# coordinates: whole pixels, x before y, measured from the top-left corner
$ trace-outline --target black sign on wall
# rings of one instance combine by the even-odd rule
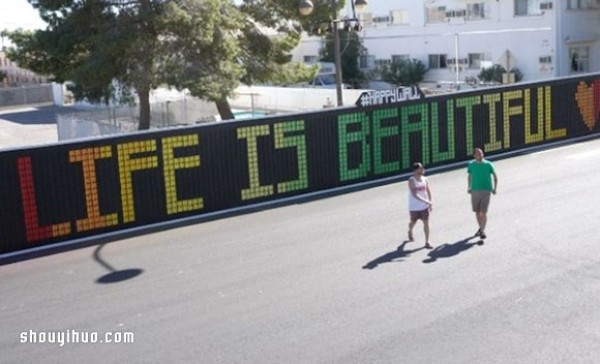
[[[390,176],[408,172],[413,161],[420,161],[427,165],[439,165],[469,159],[474,146],[480,146],[489,154],[514,150],[598,132],[600,117],[600,74],[582,77],[465,92],[378,106],[333,110],[263,119],[179,128],[18,150],[0,152],[0,254],[58,242],[272,200]]]
[[[357,107],[366,107],[380,105],[393,104],[411,100],[416,100],[423,99],[425,96],[422,90],[417,86],[411,86],[409,87],[401,87],[385,90],[376,90],[366,91],[361,94],[355,104]]]

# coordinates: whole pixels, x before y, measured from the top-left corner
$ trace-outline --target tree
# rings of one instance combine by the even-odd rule
[[[166,48],[167,80],[179,89],[188,89],[193,96],[216,102],[217,108],[223,120],[228,119],[233,119],[233,115],[227,102],[227,98],[237,86],[245,71],[239,60],[241,53],[239,40],[236,35],[243,22],[241,15],[231,3],[217,0],[208,1],[188,0],[178,1],[186,6],[177,5],[170,3],[167,9],[169,28],[173,30]],[[213,17],[206,19],[203,15],[209,13],[218,14],[223,19],[217,19]],[[207,20],[213,23],[207,29],[206,24]]]
[[[12,58],[23,67],[42,74],[51,75],[57,83],[69,81],[69,87],[77,99],[87,99],[94,102],[109,102],[118,93],[137,93],[140,105],[140,129],[149,128],[149,91],[164,85],[190,89],[191,95],[215,102],[223,120],[233,118],[227,99],[240,81],[250,85],[258,82],[293,83],[314,77],[316,69],[300,65],[289,65],[291,52],[299,42],[302,31],[325,19],[327,4],[315,4],[315,15],[304,18],[299,15],[297,0],[170,0],[90,0],[86,1],[64,0],[28,0],[39,12],[48,25],[46,29],[34,32],[14,31],[9,35],[16,47],[10,51]]]
[[[242,16],[243,22],[237,34],[240,50],[238,61],[244,70],[244,75],[240,81],[248,85],[259,83],[290,84],[311,80],[316,74],[319,69],[298,63],[290,63],[291,57],[290,53],[298,45],[303,30],[310,29],[313,23],[323,21],[326,17],[328,4],[315,3],[315,10],[311,17],[302,17],[298,10],[298,0],[245,0],[233,2],[239,3],[238,10]],[[227,99],[227,97],[215,101],[222,120],[234,118]]]
[[[282,86],[304,82],[314,79],[317,74],[319,69],[318,65],[308,66],[302,63],[295,62],[291,62],[280,65],[276,65],[271,76],[269,78],[271,83],[275,85]]]
[[[352,31],[340,30],[341,56],[341,63],[343,82],[351,84],[355,88],[360,88],[361,84],[366,80],[365,74],[360,70],[359,63],[360,56],[366,54],[366,49],[363,45],[362,40],[356,32]],[[321,49],[321,61],[328,62],[334,62],[334,41],[332,33],[328,33],[325,37],[324,41],[324,45]]]
[[[423,81],[425,73],[428,71],[424,63],[417,59],[411,59],[409,60],[402,60],[393,62],[388,66],[384,66],[381,71],[382,79],[387,82],[398,86],[402,85],[404,86],[415,85]]]
[[[232,3],[218,0],[183,0],[175,1],[153,0],[131,0],[127,1],[107,0],[82,1],[68,0],[27,0],[39,11],[41,18],[49,24],[46,29],[33,32],[16,31],[10,34],[10,40],[17,46],[9,52],[9,57],[22,66],[41,74],[52,75],[57,82],[72,82],[70,88],[76,98],[99,102],[108,102],[115,92],[115,80],[125,90],[132,89],[138,94],[140,109],[139,129],[148,129],[150,125],[149,92],[163,84],[189,88],[195,95],[208,99],[218,99],[231,93],[244,71],[237,61],[239,50],[234,34],[240,27],[240,18]]]
[[[486,82],[490,82],[503,83],[503,76],[506,72],[506,69],[502,66],[498,64],[495,64],[490,67],[482,69],[479,74],[478,77],[481,81]],[[523,79],[523,75],[521,71],[517,68],[512,68],[511,72],[515,74],[515,82],[519,82]]]

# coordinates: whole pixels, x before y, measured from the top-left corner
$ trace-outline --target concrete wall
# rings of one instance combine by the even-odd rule
[[[246,86],[240,86],[236,91],[236,95],[230,99],[230,105],[234,108],[252,109],[254,102],[254,109],[258,110],[275,111],[283,112],[286,111],[308,111],[321,109],[326,106],[332,106],[336,105],[336,89],[329,89],[292,87]],[[343,90],[344,100],[344,105],[354,105],[363,90],[349,89]]]

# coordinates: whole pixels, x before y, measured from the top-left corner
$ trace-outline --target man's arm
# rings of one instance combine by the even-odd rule
[[[493,189],[492,191],[495,195],[497,190],[498,184],[498,178],[496,173],[494,172],[492,172],[493,180]]]
[[[468,175],[468,193],[471,193],[471,184],[472,178],[470,172]]]
[[[433,198],[432,197],[432,193],[430,187],[429,181],[428,180],[426,184],[427,188],[427,192],[429,200],[429,208],[431,209],[433,204],[432,202]]]

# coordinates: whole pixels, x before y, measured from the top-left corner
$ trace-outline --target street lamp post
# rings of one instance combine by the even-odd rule
[[[460,76],[460,72],[459,63],[460,65],[459,58],[459,33],[455,33],[454,38],[455,36],[455,45],[454,43],[455,49],[455,84],[456,90],[460,90],[459,82]]]
[[[341,62],[341,51],[339,27],[339,22],[358,21],[356,14],[357,7],[359,11],[367,5],[367,0],[351,0],[353,15],[353,19],[338,19],[337,0],[330,0],[331,11],[333,19],[331,21],[334,46],[334,52],[335,74],[336,84],[337,106],[343,106],[343,84]],[[299,12],[303,15],[310,15],[314,9],[312,2],[309,0],[302,0],[299,4]]]
[[[342,78],[341,57],[341,50],[339,28],[336,18],[333,22],[333,27],[334,55],[336,84],[337,106],[343,106],[343,82]],[[336,12],[336,0],[331,0],[332,11]]]

